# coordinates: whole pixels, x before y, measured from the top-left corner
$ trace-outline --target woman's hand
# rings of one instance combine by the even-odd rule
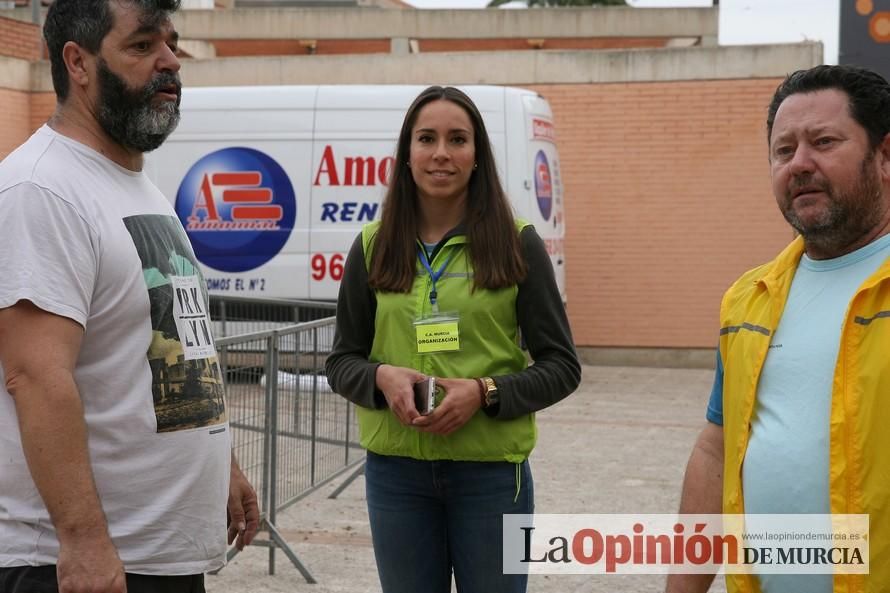
[[[427,377],[414,369],[383,364],[377,367],[375,379],[376,385],[383,393],[389,407],[402,424],[411,425],[414,419],[421,416],[415,407],[413,386],[415,382],[423,380]]]
[[[445,396],[433,412],[426,416],[417,415],[411,424],[419,430],[436,434],[447,435],[461,428],[480,409],[482,401],[479,385],[475,379],[436,379],[437,385],[445,390]]]

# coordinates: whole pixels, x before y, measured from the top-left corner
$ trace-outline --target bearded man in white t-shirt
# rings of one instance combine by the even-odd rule
[[[257,531],[257,497],[233,458],[220,368],[209,328],[206,288],[184,230],[167,200],[142,172],[144,153],[158,147],[178,124],[181,87],[178,75],[177,34],[169,17],[179,0],[56,0],[49,9],[44,30],[58,104],[51,120],[0,164],[0,449],[0,590],[6,593],[155,592],[204,592],[203,573],[223,566],[227,540],[243,548]]]

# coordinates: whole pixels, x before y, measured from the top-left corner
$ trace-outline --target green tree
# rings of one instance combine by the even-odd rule
[[[530,7],[555,7],[570,6],[574,7],[591,6],[626,6],[625,0],[522,0]],[[487,6],[490,7],[498,7],[513,0],[491,0]]]

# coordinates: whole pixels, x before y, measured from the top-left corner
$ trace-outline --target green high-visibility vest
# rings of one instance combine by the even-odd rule
[[[430,275],[418,259],[416,276],[410,293],[376,292],[375,333],[369,360],[415,369],[429,376],[448,378],[472,378],[516,373],[526,368],[526,357],[519,344],[519,330],[516,311],[517,286],[496,290],[480,289],[472,290],[473,271],[465,234],[450,237],[438,251],[430,265],[436,271],[447,259],[448,265],[436,285],[440,311],[459,313],[460,351],[418,354],[414,322],[418,317],[431,314],[430,292],[432,285]],[[461,428],[447,436],[426,433],[401,424],[389,408],[379,409],[358,408],[357,412],[362,446],[378,454],[402,456],[425,460],[500,461],[518,463],[527,459],[538,437],[533,413],[510,420],[494,420],[480,410]],[[362,237],[366,266],[369,264],[379,221],[363,226]],[[518,230],[529,223],[517,221]]]

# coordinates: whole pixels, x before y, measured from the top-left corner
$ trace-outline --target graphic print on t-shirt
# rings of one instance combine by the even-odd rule
[[[133,240],[142,263],[143,275],[147,286],[151,310],[152,340],[147,354],[152,374],[152,392],[158,432],[169,432],[220,424],[226,421],[226,413],[222,377],[212,336],[206,288],[191,247],[179,221],[172,215],[139,215],[124,218],[124,223]]]

